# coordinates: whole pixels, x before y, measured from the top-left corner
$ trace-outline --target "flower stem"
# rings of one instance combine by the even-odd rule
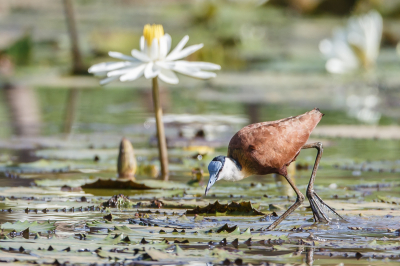
[[[162,119],[163,114],[160,102],[158,78],[156,77],[152,79],[152,85],[153,99],[155,116],[156,120],[157,134],[159,153],[160,162],[161,166],[161,176],[164,181],[168,181],[169,178],[168,173],[168,159],[166,141],[163,122]]]

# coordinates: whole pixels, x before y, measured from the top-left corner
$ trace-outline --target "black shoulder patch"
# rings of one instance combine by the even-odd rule
[[[226,156],[224,156],[220,155],[216,157],[211,161],[218,161],[222,163],[222,165],[221,170],[223,168],[225,161]]]

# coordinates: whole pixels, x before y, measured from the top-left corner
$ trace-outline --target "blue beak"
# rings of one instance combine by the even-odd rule
[[[205,191],[205,195],[207,195],[207,194],[210,189],[218,179],[219,173],[222,168],[222,163],[219,161],[211,161],[209,164],[208,168],[210,176],[210,178],[207,187]]]
[[[205,195],[207,195],[207,194],[210,189],[214,184],[217,180],[218,176],[217,177],[218,173],[210,173],[210,178],[205,191]]]

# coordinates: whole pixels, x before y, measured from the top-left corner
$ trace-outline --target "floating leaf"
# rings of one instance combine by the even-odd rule
[[[169,260],[173,258],[172,256],[162,251],[152,248],[147,248],[146,250],[146,254],[151,260],[156,261]]]
[[[196,222],[200,222],[204,220],[204,216],[197,215],[194,220]]]
[[[124,225],[122,226],[115,226],[114,228],[114,232],[117,232],[115,231],[127,234],[134,233],[134,231],[128,227]]]
[[[185,216],[187,215],[183,215],[179,217],[178,220],[178,221],[182,222],[186,222],[191,221]]]
[[[244,235],[251,235],[251,233],[250,228],[248,228],[241,234]]]
[[[56,223],[51,223],[50,221],[39,223],[36,221],[30,222],[26,220],[25,222],[18,221],[14,223],[7,222],[7,223],[2,224],[0,228],[4,230],[10,231],[14,230],[18,232],[22,231],[28,228],[29,228],[29,232],[35,233],[40,232],[45,232],[56,229],[55,224]]]

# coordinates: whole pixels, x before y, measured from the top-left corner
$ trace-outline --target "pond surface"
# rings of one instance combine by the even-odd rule
[[[400,165],[399,154],[400,140],[369,140],[338,138],[325,139],[317,138],[325,144],[324,153],[317,176],[315,189],[319,196],[348,221],[328,224],[314,224],[307,201],[291,215],[274,231],[263,230],[276,219],[273,212],[280,216],[295,200],[294,194],[283,178],[271,176],[255,176],[236,183],[220,181],[212,188],[209,196],[204,197],[204,188],[208,179],[206,166],[215,155],[226,153],[225,148],[210,149],[206,152],[200,151],[201,147],[190,149],[170,148],[171,180],[167,182],[156,180],[144,170],[146,165],[152,164],[158,167],[154,159],[157,155],[157,150],[140,141],[140,134],[131,135],[139,165],[137,181],[155,189],[145,190],[79,189],[86,183],[91,183],[98,179],[116,179],[115,167],[116,163],[118,139],[106,134],[86,134],[86,141],[80,139],[79,134],[69,139],[67,145],[63,145],[64,139],[56,138],[51,142],[37,138],[30,141],[42,142],[42,148],[26,150],[8,150],[2,154],[0,170],[0,202],[2,235],[0,260],[5,262],[18,261],[32,263],[96,263],[133,262],[143,265],[178,264],[193,265],[244,263],[258,264],[265,262],[278,264],[351,265],[355,264],[398,265],[400,258],[399,243]],[[215,202],[225,204],[250,201],[255,208],[264,214],[252,216],[247,213],[183,214],[197,206],[204,207]],[[298,187],[304,192],[307,185],[316,153],[314,150],[303,150],[295,163],[297,167],[290,172]],[[119,194],[123,194],[130,199],[121,201],[119,207],[104,207],[102,203]],[[200,167],[205,173],[200,182],[194,181],[192,171]],[[19,163],[17,158],[24,158],[27,162]],[[111,212],[112,221],[104,219]]]

